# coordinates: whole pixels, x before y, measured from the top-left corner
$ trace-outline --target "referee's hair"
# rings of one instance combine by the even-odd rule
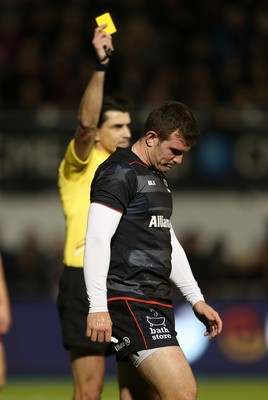
[[[104,97],[102,106],[98,123],[98,129],[107,119],[107,115],[105,114],[109,111],[113,111],[128,112],[130,111],[130,105],[128,101],[126,99],[118,97],[119,98],[115,97],[105,96],[107,97]]]

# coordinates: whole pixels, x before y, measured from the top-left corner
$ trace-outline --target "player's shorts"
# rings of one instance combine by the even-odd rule
[[[109,311],[113,323],[112,334],[119,342],[114,345],[118,360],[123,360],[130,355],[142,350],[171,346],[179,346],[177,339],[177,333],[175,329],[175,324],[173,310],[172,306],[166,305],[159,303],[155,304],[142,301],[127,299],[118,300],[109,300]]]
[[[87,349],[91,352],[98,353],[114,354],[114,349],[112,344],[93,342],[86,336],[86,325],[89,306],[84,279],[83,268],[69,267],[64,266],[64,270],[59,283],[59,291],[57,301],[58,312],[60,318],[62,337],[64,347],[68,350],[74,347],[83,349]]]

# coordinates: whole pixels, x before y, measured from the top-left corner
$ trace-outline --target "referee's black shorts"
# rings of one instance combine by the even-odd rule
[[[59,283],[59,291],[57,301],[57,305],[61,326],[62,338],[64,347],[68,350],[73,347],[87,349],[95,353],[98,352],[103,353],[104,351],[107,355],[115,353],[112,344],[92,342],[86,335],[86,325],[89,306],[84,279],[83,268],[64,266],[64,270]]]
[[[175,346],[179,346],[177,339],[177,333],[175,329],[175,324],[173,310],[172,306],[167,304],[163,304],[159,302],[151,302],[128,298],[117,299],[109,299],[108,307],[113,324],[113,336],[119,341],[115,346],[117,360],[125,360],[129,355],[134,354],[138,351],[162,347]]]

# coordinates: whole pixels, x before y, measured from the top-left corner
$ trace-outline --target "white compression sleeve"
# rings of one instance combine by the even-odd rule
[[[106,283],[110,260],[110,247],[111,239],[115,232],[122,216],[121,213],[103,205],[95,203],[92,203],[89,210],[87,226],[85,251],[84,260],[84,275],[88,298],[90,305],[90,312],[95,312],[108,311],[107,302],[107,290]]]
[[[204,301],[204,298],[191,270],[187,257],[184,250],[178,240],[172,227],[171,228],[171,233],[172,255],[172,269],[170,277],[171,281],[178,287],[182,294],[191,305],[192,307],[200,300]]]

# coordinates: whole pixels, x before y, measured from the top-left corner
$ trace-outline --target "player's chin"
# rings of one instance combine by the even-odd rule
[[[167,164],[168,165],[163,165],[162,168],[162,172],[168,172],[172,169],[173,165]]]

